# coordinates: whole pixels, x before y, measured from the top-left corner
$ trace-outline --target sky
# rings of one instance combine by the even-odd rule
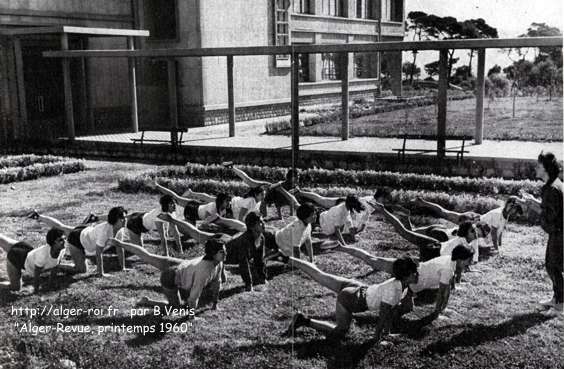
[[[482,18],[491,26],[497,28],[500,38],[513,38],[526,32],[531,23],[545,23],[563,30],[564,26],[563,0],[431,0],[405,0],[406,15],[412,11],[422,11],[428,14],[434,14],[440,16],[452,16],[460,20],[475,18]],[[486,71],[496,64],[504,67],[512,63],[508,57],[494,49],[489,49],[486,53]],[[438,52],[423,52],[418,55],[418,65],[424,74],[423,65],[438,59]],[[467,51],[457,51],[454,56],[461,59],[455,67],[467,64]],[[404,61],[412,61],[411,53],[404,53]]]

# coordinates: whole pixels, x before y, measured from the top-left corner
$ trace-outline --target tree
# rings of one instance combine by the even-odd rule
[[[492,68],[491,67],[487,73],[488,78],[489,77],[493,74],[500,74],[502,72],[502,68],[499,65],[495,64]]]
[[[527,29],[527,33],[521,35],[518,37],[543,37],[558,36],[562,36],[562,32],[559,28],[550,26],[544,23],[532,23],[530,27]],[[546,55],[550,57],[558,69],[562,67],[562,48],[540,47],[539,50],[539,55]]]
[[[410,62],[404,62],[402,65],[402,71],[406,77],[410,76],[410,83],[412,83],[412,80],[415,75],[418,79],[421,73],[421,68],[418,67],[414,64]]]
[[[471,19],[461,22],[460,27],[460,38],[467,39],[492,38],[498,38],[498,34],[497,29],[490,26],[481,17],[476,19]],[[469,54],[468,73],[468,78],[471,74],[472,66],[472,62],[475,50],[471,49]]]
[[[425,72],[431,77],[435,77],[434,76],[439,74],[439,61],[435,61],[424,65]]]

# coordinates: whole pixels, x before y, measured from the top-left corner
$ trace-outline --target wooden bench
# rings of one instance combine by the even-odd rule
[[[165,131],[171,133],[171,137],[167,140],[163,139],[153,139],[145,138],[145,134],[147,131],[151,131],[150,129],[142,130],[141,137],[139,138],[131,138],[132,144],[140,143],[142,147],[142,145],[147,142],[156,143],[169,143],[175,148],[180,145],[184,142],[183,138],[183,134],[188,132],[188,128],[178,127],[180,128],[172,128]],[[177,140],[174,140],[174,137],[177,137]],[[180,133],[180,136],[177,134]]]
[[[433,135],[411,135],[405,134],[403,137],[403,143],[402,148],[392,149],[398,153],[398,158],[401,162],[405,160],[405,153],[408,152],[428,153],[435,152],[438,154],[438,149],[423,149],[407,148],[406,145],[408,139],[428,139],[437,140],[437,137]],[[456,153],[457,161],[462,161],[463,159],[464,153],[469,153],[469,151],[465,150],[465,141],[473,139],[473,136],[448,136],[447,139],[452,140],[461,140],[462,144],[460,148],[456,149],[444,149],[445,153]]]

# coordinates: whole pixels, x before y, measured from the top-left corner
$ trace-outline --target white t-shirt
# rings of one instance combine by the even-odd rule
[[[378,314],[382,302],[391,305],[392,307],[398,305],[401,300],[403,292],[401,281],[395,278],[391,278],[379,284],[369,286],[366,292],[366,300],[368,309]]]
[[[35,271],[35,267],[43,268],[43,270],[51,269],[59,265],[63,258],[65,254],[65,249],[61,250],[57,258],[52,258],[50,252],[51,248],[49,245],[45,245],[31,251],[28,253],[25,261],[24,268],[25,273],[33,276]]]
[[[321,213],[320,216],[320,224],[322,232],[327,235],[333,235],[335,227],[345,226],[348,230],[352,225],[352,221],[349,210],[346,207],[345,201],[341,204],[334,206],[328,210]]]
[[[470,246],[464,237],[456,237],[446,242],[442,242],[441,247],[440,254],[441,256],[448,255],[452,255],[453,250],[458,246],[461,245],[465,247],[470,249]]]
[[[454,275],[456,266],[456,262],[451,260],[453,259],[449,254],[444,256],[440,256],[419,264],[418,268],[419,278],[418,282],[415,284],[410,284],[410,289],[416,293],[423,290],[430,289],[438,289],[440,284],[449,285],[451,279]]]
[[[189,291],[191,296],[199,297],[203,289],[214,280],[219,281],[221,272],[223,266],[222,262],[216,265],[211,261],[203,260],[203,256],[189,260],[183,261],[177,268],[175,276],[175,283],[178,288]]]
[[[80,234],[80,241],[84,248],[86,256],[91,256],[96,255],[96,246],[106,249],[111,246],[106,244],[108,240],[113,237],[113,227],[108,222],[104,222],[99,224],[87,227]]]
[[[492,228],[496,228],[499,232],[503,230],[508,220],[503,217],[503,207],[499,207],[488,212],[480,216],[480,221],[481,221],[487,224]]]
[[[143,225],[148,231],[154,231],[158,230],[158,223],[168,223],[164,221],[158,218],[158,217],[162,212],[163,211],[159,208],[155,208],[149,212],[144,214],[142,219]]]
[[[366,196],[359,198],[359,200],[364,206],[365,210],[358,214],[353,212],[352,218],[354,222],[353,221],[355,227],[359,228],[363,225],[366,225],[372,212],[374,211],[374,209],[370,204],[369,206],[369,201],[374,201],[374,197],[372,196]]]
[[[275,237],[276,243],[280,251],[286,256],[293,256],[293,247],[300,247],[308,238],[311,243],[311,224],[306,225],[299,219],[295,217],[291,217],[293,218],[292,222],[276,232]]]
[[[257,203],[254,197],[252,196],[246,198],[238,197],[234,197],[231,201],[231,205],[233,213],[233,218],[238,220],[240,212],[243,208],[247,209],[247,213],[255,210],[260,203]]]
[[[215,202],[209,202],[208,204],[200,205],[198,208],[198,215],[199,219],[203,220],[207,218],[208,216],[212,216],[218,214],[217,207]]]

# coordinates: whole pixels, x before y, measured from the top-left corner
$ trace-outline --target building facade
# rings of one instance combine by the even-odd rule
[[[91,34],[68,34],[69,49],[121,49],[129,47],[148,49],[179,48],[200,48],[305,44],[330,44],[404,40],[404,0],[92,0],[87,2],[67,0],[54,0],[49,2],[19,1],[0,5],[0,133],[7,139],[38,136],[45,139],[45,131],[52,138],[65,134],[65,116],[61,60],[40,57],[42,51],[61,48],[61,34],[38,34],[14,35],[13,31],[59,25],[96,28]],[[178,58],[172,62],[156,58],[137,59],[135,74],[140,128],[167,129],[171,118],[170,97],[172,72],[177,102],[179,125],[186,127],[223,123],[227,121],[227,66],[225,57],[205,57],[201,58]],[[71,60],[70,65],[73,111],[77,135],[116,131],[127,131],[131,126],[131,87],[126,58],[91,58]],[[283,114],[289,112],[290,90],[290,64],[288,55],[271,56],[242,56],[234,58],[234,93],[238,121]],[[373,93],[380,85],[377,54],[356,54],[350,53],[348,71],[341,71],[335,54],[305,54],[300,56],[300,99],[305,103],[339,99],[341,73],[348,73],[351,95]],[[381,60],[382,70],[391,76],[392,90],[398,95],[401,90],[401,53],[385,53]],[[126,39],[104,31],[110,29],[149,30],[149,37],[133,37],[129,46]]]

